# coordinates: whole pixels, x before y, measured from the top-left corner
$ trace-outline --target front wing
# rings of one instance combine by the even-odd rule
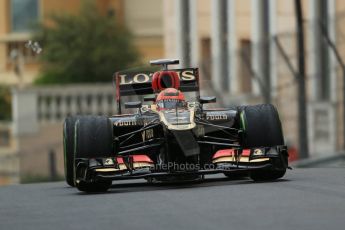
[[[193,175],[205,175],[210,174],[239,172],[241,171],[250,173],[251,171],[264,169],[285,170],[288,166],[288,154],[286,146],[277,146],[275,147],[267,147],[248,149],[229,149],[217,155],[220,151],[215,154],[212,160],[209,164],[201,165],[194,165],[194,169],[182,170],[178,170],[174,167],[160,167],[145,157],[134,157],[135,155],[130,156],[105,158],[95,158],[91,159],[81,158],[75,160],[76,167],[76,171],[82,170],[82,173],[78,173],[77,180],[89,181],[104,180],[117,180],[138,179],[142,178],[147,179],[154,178],[175,177]],[[174,166],[174,162],[170,162],[171,166]],[[228,154],[223,153],[228,151]]]

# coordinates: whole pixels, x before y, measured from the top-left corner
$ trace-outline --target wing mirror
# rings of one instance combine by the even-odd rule
[[[140,101],[136,101],[132,102],[125,102],[124,104],[126,109],[135,108],[141,108],[142,104]]]
[[[211,103],[215,103],[216,101],[216,97],[214,96],[203,96],[202,98],[201,96],[199,100],[201,104]]]

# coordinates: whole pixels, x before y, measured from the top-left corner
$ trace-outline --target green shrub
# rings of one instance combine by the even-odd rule
[[[127,29],[117,23],[114,17],[100,14],[92,1],[85,1],[78,15],[58,14],[50,16],[54,26],[46,26],[42,24],[38,26],[35,39],[41,42],[43,50],[40,56],[43,65],[41,73],[36,81],[37,84],[42,84],[86,82],[110,82],[115,71],[127,68],[138,63],[139,57],[138,53],[133,44],[133,38]]]

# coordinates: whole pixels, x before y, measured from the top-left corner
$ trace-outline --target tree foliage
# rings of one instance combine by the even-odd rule
[[[133,40],[131,35],[127,29],[117,23],[114,17],[101,15],[97,10],[95,5],[90,1],[85,1],[78,15],[60,14],[55,14],[50,17],[54,26],[39,25],[35,38],[42,43],[43,50],[40,56],[43,65],[41,73],[35,83],[42,84],[84,82],[99,82],[110,81],[113,73],[118,70],[124,69],[137,63],[138,59],[138,53],[133,44]]]

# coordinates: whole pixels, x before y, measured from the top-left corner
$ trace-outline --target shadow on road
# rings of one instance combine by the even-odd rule
[[[76,194],[81,195],[90,195],[118,193],[142,192],[149,191],[167,190],[182,189],[188,189],[192,188],[193,189],[209,187],[220,186],[243,185],[249,184],[268,183],[277,183],[290,181],[286,179],[282,179],[274,181],[259,182],[255,182],[248,178],[242,178],[237,180],[226,178],[207,178],[202,181],[196,182],[158,183],[152,184],[145,181],[136,182],[124,183],[116,184],[116,181],[113,181],[113,185],[111,187],[107,192],[103,193],[88,193],[80,192]]]

